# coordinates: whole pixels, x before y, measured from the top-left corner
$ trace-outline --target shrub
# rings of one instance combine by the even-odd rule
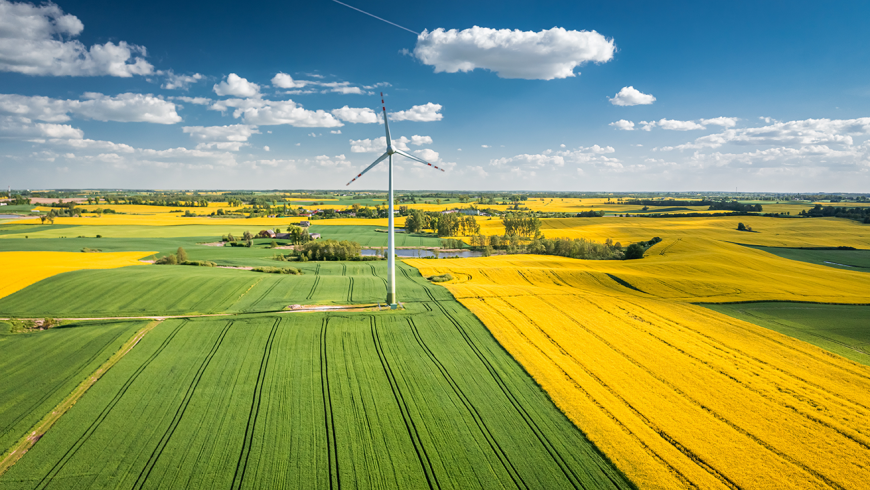
[[[101,252],[101,249],[98,249],[85,247],[81,249],[81,252],[86,253],[97,253]]]
[[[286,274],[301,275],[302,271],[298,269],[290,267],[285,268],[281,267],[257,267],[251,270],[255,272],[269,273],[282,274]]]
[[[449,273],[444,273],[446,274],[431,276],[427,278],[427,279],[433,282],[444,282],[449,281],[453,279],[453,276]]]
[[[164,265],[177,265],[178,262],[176,254],[170,254],[160,258],[155,261],[155,264]]]
[[[636,243],[629,245],[625,251],[625,260],[634,259],[638,259],[643,258],[644,254],[644,248],[639,244]]]
[[[188,261],[188,256],[186,252],[183,248],[184,247],[179,247],[177,250],[176,257],[177,255],[177,261],[180,263],[184,263]]]
[[[209,267],[216,267],[216,263],[210,261],[204,260],[190,260],[179,263],[182,265],[198,266]]]

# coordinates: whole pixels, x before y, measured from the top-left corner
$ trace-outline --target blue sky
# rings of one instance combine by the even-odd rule
[[[63,1],[49,5],[0,0],[0,185],[21,188],[339,188],[375,158],[383,128],[375,115],[384,91],[394,137],[409,150],[449,170],[442,174],[406,161],[397,163],[397,186],[404,189],[638,191],[867,191],[870,177],[870,61],[867,2],[434,2],[430,3],[351,1],[347,3],[422,34],[416,35],[330,1],[257,3]],[[352,185],[357,189],[384,189],[383,171],[374,171]]]

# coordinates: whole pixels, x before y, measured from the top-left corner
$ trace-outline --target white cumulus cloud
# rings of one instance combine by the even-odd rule
[[[416,149],[413,153],[420,158],[430,163],[437,162],[440,160],[440,155],[438,152],[428,148],[417,150]]]
[[[429,103],[422,105],[417,105],[408,110],[398,111],[399,112],[389,113],[390,120],[397,121],[407,121],[426,122],[439,121],[444,117],[440,112],[442,108],[442,105],[429,102]]]
[[[85,136],[83,131],[70,125],[49,123],[34,123],[28,118],[13,116],[0,116],[0,135],[6,137],[29,138],[62,138],[81,139]]]
[[[233,109],[233,117],[242,118],[245,123],[255,125],[289,125],[297,127],[340,127],[344,125],[331,114],[322,110],[308,110],[291,100],[279,101],[264,100],[258,97],[243,99],[226,99],[215,102],[209,109],[224,112]]]
[[[613,41],[594,31],[577,31],[556,27],[538,32],[504,29],[500,30],[475,26],[464,30],[438,28],[430,32],[425,30],[419,35],[413,55],[426,65],[434,66],[436,72],[467,72],[479,68],[490,70],[502,78],[537,79],[548,80],[575,76],[574,68],[587,62],[605,62],[612,59],[615,48]]]
[[[634,130],[635,123],[627,120],[622,119],[608,124],[612,126],[616,129],[623,130],[631,131],[629,130]]]
[[[299,81],[295,80],[289,75],[281,72],[275,75],[271,80],[271,82],[274,87],[286,89],[301,88],[305,86],[309,82],[303,81]]]
[[[82,100],[70,100],[56,99],[40,96],[26,96],[11,94],[0,94],[0,112],[48,122],[64,122],[70,120],[70,113],[80,118],[104,121],[131,122],[146,122],[162,124],[173,124],[181,121],[174,103],[152,95],[128,93],[112,96],[96,93],[85,93]]]
[[[332,110],[331,113],[340,120],[351,123],[377,123],[378,119],[377,115],[371,108],[351,108],[347,105],[341,108]]]
[[[608,98],[612,105],[623,106],[648,105],[653,103],[656,99],[655,97],[649,94],[645,94],[639,91],[632,86],[623,87],[613,98]]]
[[[105,75],[123,77],[152,74],[153,66],[144,59],[146,48],[129,44],[124,41],[117,43],[95,44],[89,48],[74,38],[83,31],[84,25],[76,16],[64,13],[60,7],[52,3],[46,3],[38,6],[28,3],[16,3],[0,0],[0,70],[33,75],[68,76],[96,76]]]
[[[214,92],[220,96],[251,97],[255,97],[259,96],[260,87],[256,84],[248,81],[247,79],[240,77],[234,73],[228,75],[227,79],[213,86]]]
[[[202,74],[197,73],[190,75],[175,74],[173,70],[169,70],[165,72],[157,72],[161,75],[165,75],[166,79],[160,88],[167,89],[178,89],[187,90],[189,85],[197,82],[203,78]]]
[[[237,124],[238,125],[214,126],[205,127],[201,126],[187,126],[182,128],[183,132],[189,134],[193,140],[198,142],[197,149],[217,148],[221,150],[238,151],[243,146],[247,146],[247,142],[251,135],[260,133],[256,127],[251,125]],[[267,146],[265,151],[269,151]]]
[[[705,129],[705,126],[692,121],[670,120],[662,118],[664,119],[659,120],[657,124],[660,128],[667,130],[683,131]]]
[[[736,126],[737,122],[740,118],[732,117],[718,117],[716,118],[706,119],[702,119],[698,122],[703,125],[716,125],[728,128]]]
[[[351,152],[356,153],[383,153],[386,149],[386,136],[380,138],[370,139],[350,140]],[[394,147],[405,151],[409,151],[408,144],[420,146],[432,144],[433,140],[430,136],[413,135],[410,139],[404,136],[397,138],[392,138],[392,142]]]
[[[170,97],[170,99],[189,103],[197,105],[208,105],[213,103],[214,101],[211,99],[203,97],[196,97],[178,96],[176,97]]]

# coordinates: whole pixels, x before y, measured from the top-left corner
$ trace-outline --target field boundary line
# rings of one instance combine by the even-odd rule
[[[439,370],[472,417],[484,437],[510,477],[518,488],[529,488],[506,454],[497,441],[481,415],[471,401],[465,394],[450,374],[446,367],[442,364],[428,346],[423,340],[413,319],[408,316],[407,321],[409,326],[416,341],[429,358],[431,363]]]
[[[63,386],[73,378],[80,374],[80,371],[89,365],[100,356],[101,356],[108,346],[116,341],[125,333],[122,330],[116,335],[92,356],[86,361],[82,363],[80,369],[61,380],[58,384],[58,386]],[[46,390],[46,393],[31,406],[36,408],[54,394],[50,390]],[[26,417],[30,411],[23,413],[17,418],[9,424],[9,431],[23,418]],[[5,433],[0,432],[0,436],[5,435]]]
[[[97,417],[86,430],[54,465],[48,474],[43,477],[40,481],[37,488],[45,488],[51,481],[63,468],[74,455],[89,439],[105,420],[108,415],[124,396],[132,384],[134,384],[142,372],[149,367],[151,362],[162,354],[163,351],[177,334],[188,322],[181,322],[166,338],[156,350],[151,355],[148,359],[144,361],[126,381],[108,404],[103,409]]]
[[[145,335],[159,325],[164,320],[157,320],[151,322],[141,329],[137,333],[121,346],[121,348],[84,380],[48,414],[33,427],[31,431],[12,447],[0,460],[0,475],[2,475],[27,453],[41,438],[85,393],[92,386],[112,367],[134,348]]]
[[[181,402],[168,426],[158,442],[145,464],[133,486],[134,489],[138,488],[142,488],[156,465],[159,458],[180,424],[204,374],[209,366],[211,361],[219,349],[230,328],[235,324],[231,321],[227,323],[219,334],[213,346],[204,359],[194,376],[183,397]]]

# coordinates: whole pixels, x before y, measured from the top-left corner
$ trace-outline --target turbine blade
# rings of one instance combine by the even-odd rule
[[[382,104],[384,123],[385,123],[386,139],[387,146],[388,148],[392,147],[391,142],[391,137],[389,128],[388,123],[388,119],[382,92],[381,93]]]
[[[429,166],[441,171],[444,172],[444,170],[434,165],[419,158],[408,153],[398,149],[394,149],[394,152],[401,155],[411,159]]]
[[[348,186],[364,174],[377,165],[389,156],[389,153],[385,153],[381,156],[365,169],[345,185]]]

